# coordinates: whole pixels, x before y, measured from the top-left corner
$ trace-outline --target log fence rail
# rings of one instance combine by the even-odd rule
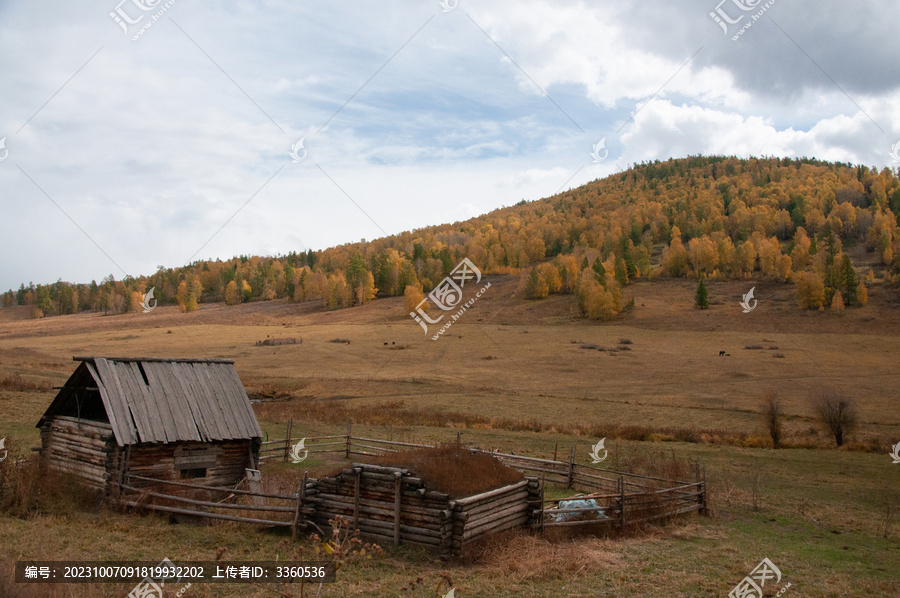
[[[457,553],[460,548],[488,532],[529,525],[535,532],[554,527],[611,525],[618,527],[657,520],[695,511],[706,515],[707,503],[705,474],[697,463],[695,481],[674,480],[617,471],[576,463],[574,446],[565,461],[466,447],[470,450],[491,455],[506,465],[527,474],[522,482],[472,497],[450,500],[446,495],[426,489],[421,480],[406,470],[358,463],[344,469],[337,479],[305,479],[294,495],[281,495],[155,479],[126,473],[118,485],[124,505],[181,514],[291,528],[294,537],[311,522],[339,514],[364,533],[387,543],[411,542],[440,547],[446,553]],[[344,453],[347,459],[354,455],[376,456],[434,445],[353,436],[350,424],[346,434],[304,438],[304,454]],[[140,488],[148,482],[222,493],[231,498],[248,495],[262,503],[250,505],[186,498],[157,489]],[[261,442],[259,462],[277,460],[288,462],[294,442],[293,425],[288,421],[286,438]],[[544,487],[549,482],[583,493],[561,498],[544,498]],[[284,521],[271,514],[251,517],[218,513],[213,509],[254,511],[291,514]],[[574,500],[593,500],[596,506],[574,508],[559,504]],[[151,503],[153,498],[183,503],[185,507]]]

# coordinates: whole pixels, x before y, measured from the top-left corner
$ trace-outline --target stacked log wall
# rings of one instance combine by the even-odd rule
[[[325,530],[329,521],[339,515],[343,517],[351,528],[358,527],[361,533],[374,542],[386,544],[393,543],[395,538],[397,479],[400,487],[399,541],[435,547],[450,547],[452,528],[450,522],[449,495],[427,490],[423,482],[404,469],[357,464],[335,476],[311,480],[307,484],[303,502],[315,506],[310,519]],[[357,475],[359,479],[357,500]]]
[[[119,452],[109,423],[74,418],[67,416],[57,415],[45,423],[41,428],[42,447],[41,452],[42,463],[50,470],[76,475],[83,480],[86,485],[98,489],[105,490],[117,463]]]
[[[453,508],[453,552],[458,553],[461,548],[488,535],[502,531],[524,527],[533,522],[535,510],[540,509],[541,500],[539,483],[536,478],[527,478],[522,481],[505,487],[455,501]]]
[[[528,525],[532,519],[534,510],[540,508],[540,491],[537,479],[527,479],[513,485],[465,499],[452,500],[448,494],[428,490],[422,480],[406,469],[356,464],[334,476],[309,480],[305,488],[304,504],[311,506],[309,518],[324,530],[337,515],[344,518],[351,529],[358,528],[367,539],[382,544],[409,543],[427,546],[446,556],[456,553],[466,544],[487,534]]]
[[[175,468],[175,451],[182,447],[207,446],[215,450],[215,465],[206,468],[206,476],[189,479],[192,484],[220,487],[235,485],[245,477],[245,469],[252,468],[250,453],[251,449],[251,440],[205,442],[202,446],[197,443],[177,443],[136,445],[129,447],[127,461],[127,473],[164,480],[178,481],[182,479],[180,470]],[[137,487],[148,487],[153,483],[143,481],[132,484]]]

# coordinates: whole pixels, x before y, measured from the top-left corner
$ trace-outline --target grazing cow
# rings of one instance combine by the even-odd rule
[[[725,352],[724,350],[719,352],[719,356],[725,356],[726,354],[726,350]]]

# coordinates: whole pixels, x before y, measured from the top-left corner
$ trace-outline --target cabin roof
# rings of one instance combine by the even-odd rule
[[[64,405],[85,396],[85,392],[98,391],[118,445],[124,446],[142,443],[197,442],[259,438],[262,434],[246,393],[231,360],[217,359],[178,359],[75,356],[72,360],[81,362],[42,417],[38,427],[63,409]]]

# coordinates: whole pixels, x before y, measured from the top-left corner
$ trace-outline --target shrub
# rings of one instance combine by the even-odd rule
[[[834,438],[837,446],[842,446],[849,435],[856,427],[858,423],[858,414],[855,402],[833,390],[819,390],[813,398],[813,406],[814,412],[821,423]]]
[[[765,395],[763,406],[763,412],[764,422],[768,430],[773,443],[773,447],[776,449],[780,448],[783,436],[782,427],[783,410],[780,402],[774,392],[770,392]]]

